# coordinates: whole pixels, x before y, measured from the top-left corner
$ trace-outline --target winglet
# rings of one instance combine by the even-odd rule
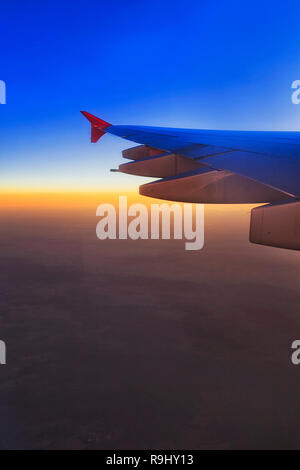
[[[95,143],[96,142],[106,133],[106,129],[111,126],[111,124],[85,111],[81,111],[82,114],[90,121],[91,125],[91,142]]]

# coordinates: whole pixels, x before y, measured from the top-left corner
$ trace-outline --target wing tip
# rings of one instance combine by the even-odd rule
[[[101,137],[101,136],[105,134],[107,129],[111,126],[111,124],[91,114],[86,111],[80,111],[85,118],[91,123],[91,142],[94,143],[98,141]]]

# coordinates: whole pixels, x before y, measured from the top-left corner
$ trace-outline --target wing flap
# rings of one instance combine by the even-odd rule
[[[169,177],[197,169],[203,166],[200,162],[180,155],[169,153],[165,154],[146,158],[119,165],[119,171],[125,173],[139,176],[154,177],[164,178]]]
[[[134,160],[137,160],[149,157],[151,157],[164,153],[162,150],[151,147],[144,145],[138,145],[140,146],[133,147],[122,151],[122,154],[123,158]]]
[[[200,168],[196,170],[142,185],[139,189],[140,194],[151,197],[168,200],[194,203],[233,204],[240,203],[259,203],[283,200],[287,198],[285,194],[248,178],[225,170],[220,171],[207,168]]]

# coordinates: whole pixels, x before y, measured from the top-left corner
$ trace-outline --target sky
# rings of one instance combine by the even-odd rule
[[[116,168],[121,161],[121,150],[136,145],[107,134],[96,144],[91,144],[89,123],[80,115],[79,110],[86,110],[114,124],[152,125],[156,126],[221,129],[276,130],[300,130],[300,105],[291,104],[292,82],[300,78],[300,36],[299,19],[300,7],[294,2],[255,1],[250,2],[230,1],[119,1],[16,1],[2,1],[0,6],[1,24],[0,36],[1,42],[0,80],[4,80],[7,88],[7,104],[0,106],[0,190],[19,191],[27,190],[48,191],[99,191],[125,188],[134,190],[145,181],[132,176],[108,172],[112,168]]]

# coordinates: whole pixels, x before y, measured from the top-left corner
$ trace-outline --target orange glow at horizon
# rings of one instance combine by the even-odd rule
[[[112,204],[117,210],[119,203],[119,196],[127,196],[128,206],[135,203],[142,203],[148,207],[153,203],[161,204],[166,203],[170,205],[176,202],[141,196],[138,192],[128,191],[119,189],[117,192],[108,191],[96,192],[76,192],[62,191],[58,192],[54,191],[37,192],[23,191],[8,192],[0,191],[0,209],[7,211],[23,210],[28,211],[68,211],[85,210],[92,213],[96,213],[96,209],[100,204],[107,203]],[[205,204],[205,213],[209,218],[205,217],[205,224],[217,226],[229,226],[234,225],[240,228],[244,223],[249,224],[250,210],[259,204],[226,204],[222,205],[210,204]]]

